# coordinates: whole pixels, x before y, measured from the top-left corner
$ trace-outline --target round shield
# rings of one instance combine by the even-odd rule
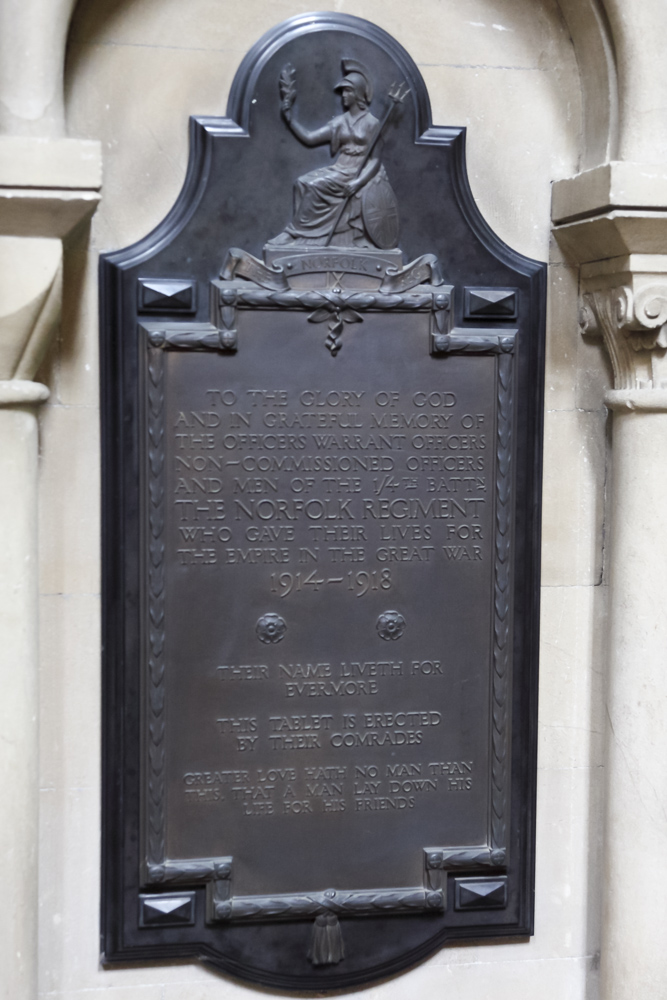
[[[369,237],[379,249],[394,249],[398,243],[399,228],[398,207],[395,195],[389,183],[385,178],[381,177],[375,179],[365,186],[362,193],[362,215],[365,228]]]

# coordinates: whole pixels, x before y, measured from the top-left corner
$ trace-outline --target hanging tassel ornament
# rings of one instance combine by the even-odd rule
[[[338,917],[333,913],[318,914],[314,922],[310,946],[307,957],[313,965],[325,965],[339,963],[345,956],[345,951],[343,939]]]

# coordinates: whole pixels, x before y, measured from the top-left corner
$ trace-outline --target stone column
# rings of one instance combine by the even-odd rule
[[[99,144],[64,137],[63,66],[66,35],[74,0],[0,0],[0,351],[0,685],[0,901],[0,997],[4,1000],[35,1000],[38,993],[37,931],[38,918],[39,716],[38,659],[38,559],[37,510],[38,434],[37,405],[48,397],[48,388],[33,381],[60,314],[63,237],[96,208],[101,180],[101,152]]]
[[[667,996],[667,951],[664,938],[667,927],[667,874],[663,860],[667,855],[667,619],[664,596],[667,591],[667,535],[662,518],[667,477],[667,390],[640,389],[610,392],[606,402],[613,410],[613,481],[611,505],[610,644],[607,701],[606,805],[601,990],[603,1000],[637,1000]]]
[[[605,666],[607,728],[606,732],[604,856],[602,895],[601,1000],[642,1000],[667,997],[667,865],[667,663],[667,528],[663,514],[667,487],[667,252],[667,171],[650,165],[614,162],[554,185],[553,209],[556,238],[568,258],[580,264],[581,323],[583,335],[600,337],[611,357],[615,386],[606,392],[605,401],[612,414],[611,485],[607,503],[605,559],[609,577],[608,648]]]
[[[626,271],[619,271],[617,262],[582,267],[583,330],[602,334],[613,361],[616,388],[607,392],[604,400],[613,414],[612,479],[609,508],[609,645],[606,696],[607,719],[605,775],[606,794],[601,979],[602,1000],[633,1000],[667,996],[667,868],[661,859],[667,857],[667,542],[664,512],[667,473],[667,260],[638,257],[628,259]]]
[[[38,769],[37,600],[37,422],[34,405],[48,396],[48,390],[32,381],[0,381],[0,546],[4,567],[0,579],[0,731],[0,780],[3,820],[0,826],[0,855],[3,859],[0,881],[3,904],[0,913],[0,962],[2,969],[2,1000],[32,1000],[37,994],[37,945],[36,924],[37,902]]]
[[[64,135],[63,59],[69,22],[76,0],[0,0],[0,133],[42,137]]]
[[[0,786],[3,819],[0,825],[0,898],[0,962],[3,1000],[34,1000],[37,994],[37,936],[36,932],[38,855],[38,710],[37,637],[38,633],[37,486],[38,436],[36,405],[48,397],[48,388],[31,380],[60,311],[61,240],[0,237],[0,484],[0,550],[3,559],[0,586]]]

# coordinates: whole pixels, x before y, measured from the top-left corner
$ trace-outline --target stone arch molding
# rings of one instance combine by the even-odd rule
[[[17,5],[10,0],[0,0],[0,134],[35,136],[60,136],[65,134],[65,123],[63,89],[64,61],[70,20],[77,0],[31,0]]]
[[[648,69],[643,68],[654,52],[658,59],[658,33],[650,29],[651,11],[657,0],[585,0],[558,0],[572,38],[580,70],[584,102],[585,142],[582,166],[593,166],[616,156],[619,136],[617,108],[621,109],[621,145],[624,150],[633,144],[638,126],[622,119],[633,96],[638,92]],[[63,96],[64,63],[69,23],[79,0],[33,0],[17,6],[9,0],[0,1],[0,133],[31,135],[64,135],[66,130]],[[619,80],[621,87],[620,100],[617,95],[614,51],[623,56]],[[655,127],[667,133],[667,127],[655,113],[651,117]],[[628,8],[632,8],[632,17],[628,17]],[[657,83],[667,89],[667,82]]]
[[[661,110],[667,101],[667,78],[660,72],[661,40],[664,36],[658,23],[667,17],[659,0],[558,0],[571,35],[580,69],[585,111],[583,168],[618,158],[653,163],[667,155],[667,122]],[[18,6],[8,0],[0,3],[0,134],[61,135],[65,132],[63,93],[63,71],[68,29],[77,0],[31,0]]]

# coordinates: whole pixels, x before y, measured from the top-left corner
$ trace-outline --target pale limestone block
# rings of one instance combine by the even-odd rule
[[[345,12],[362,16],[378,24],[401,41],[418,64],[433,63],[464,66],[500,66],[523,69],[554,63],[570,45],[556,5],[550,2],[538,2],[523,10],[510,0],[499,0],[490,5],[486,0],[470,0],[466,4],[449,5],[445,16],[437,0],[412,5],[409,18],[402,6],[375,0],[361,4],[353,0],[344,0],[340,8]]]
[[[425,0],[411,6],[408,18],[404,7],[378,0],[337,0],[336,12],[349,13],[370,20],[400,39],[417,62],[428,52],[438,51],[442,62],[535,65],[539,57],[552,60],[561,47],[570,45],[555,3],[539,1],[524,11],[510,0],[497,0],[491,5],[485,0],[469,0],[463,5],[450,5],[444,18],[439,0]],[[191,0],[186,10],[177,0],[137,0],[121,17],[109,17],[101,24],[94,4],[76,11],[71,34],[75,44],[94,35],[103,44],[140,44],[182,48],[189,46],[226,51],[236,49],[243,55],[262,34],[283,19],[313,10],[306,0],[255,0],[241,7],[229,7],[221,18],[218,0]]]
[[[37,785],[38,751],[37,617],[37,541],[36,537],[37,421],[31,405],[0,406],[0,550],[3,556],[0,578],[0,787],[2,798],[2,821],[0,825],[0,899],[0,979],[2,1000],[33,1000],[36,985],[37,947],[35,916],[37,897],[37,846],[38,818]]]
[[[42,425],[42,459],[40,473],[40,591],[46,594],[99,592],[100,552],[99,476],[100,470],[98,411],[91,407],[50,406],[44,411]]]
[[[598,337],[582,336],[580,324],[579,276],[577,268],[555,263],[550,267],[547,321],[545,378],[545,409],[550,410],[573,409],[600,410],[604,393],[614,381],[610,360]]]
[[[429,962],[395,978],[359,991],[349,991],[350,996],[362,996],[367,1000],[427,1000],[444,997],[448,1000],[480,1000],[487,997],[496,1000],[523,1000],[538,994],[542,1000],[561,1000],[565,998],[584,997],[590,963],[583,959],[566,959],[558,961],[512,962],[474,962],[453,966],[436,966]],[[234,983],[209,976],[208,981],[194,984],[190,982],[166,984],[163,1000],[240,1000],[257,996],[257,992]]]
[[[600,946],[600,924],[599,901],[601,886],[601,847],[600,834],[603,806],[602,772],[600,767],[578,767],[538,768],[535,936],[525,957],[589,956],[598,953]]]
[[[171,974],[164,981],[163,989],[174,991],[175,996],[189,996],[188,991],[192,991],[192,996],[199,996],[199,991],[203,991],[202,995],[208,997],[210,989],[218,989],[218,996],[224,1000],[257,1000],[258,992],[262,994],[262,987],[246,985],[239,981],[235,981],[224,974],[217,971],[198,962],[182,962],[170,969]],[[291,995],[298,996],[302,994],[295,993]]]
[[[554,235],[552,230],[549,240],[549,251],[548,262],[553,265],[564,264],[570,263],[566,259]]]
[[[99,351],[98,318],[99,307],[97,273],[99,255],[89,247],[89,231],[82,227],[69,242],[64,262],[63,303],[59,332],[39,374],[40,380],[51,386],[51,403],[69,406],[99,406]]]
[[[39,910],[40,970],[40,990],[44,992],[80,988],[90,985],[81,974],[88,964],[99,961],[92,929],[100,920],[95,908],[99,895],[99,789],[68,790],[44,790],[40,797],[40,905]]]
[[[550,267],[547,321],[545,379],[545,406],[547,410],[566,410],[575,408],[578,372],[577,367],[579,345],[581,338],[578,322],[578,274],[576,269],[559,265]]]
[[[580,173],[573,177],[558,181],[553,185],[552,216],[555,223],[554,236],[564,257],[574,263],[583,263],[587,269],[611,269],[613,260],[646,255],[658,258],[664,251],[667,234],[667,170],[653,163],[616,161]]]
[[[99,787],[100,762],[100,600],[98,594],[47,595],[40,599],[40,788],[70,788]]]
[[[546,768],[599,767],[603,761],[604,718],[602,664],[606,661],[606,587],[589,587],[543,587],[541,598],[539,741],[539,767]]]
[[[509,962],[535,962],[560,958],[579,958],[588,956],[599,949],[599,906],[595,903],[600,883],[600,850],[598,834],[602,811],[602,790],[599,770],[585,767],[565,767],[557,769],[540,768],[538,772],[535,933],[533,937],[492,946],[481,944],[461,947],[449,946],[442,949],[431,961],[443,965],[486,963],[502,967]]]
[[[70,100],[71,129],[79,134],[100,136],[105,156],[105,199],[93,222],[94,243],[99,250],[107,250],[127,245],[144,236],[165,216],[178,196],[185,177],[188,153],[188,121],[190,115],[224,115],[227,95],[236,66],[234,59],[221,58],[220,53],[186,49],[170,50],[137,46],[96,46],[91,50],[85,50],[78,61],[76,47],[72,56],[76,76]],[[125,82],[119,90],[118,80]]]
[[[157,987],[178,973],[178,968],[163,966],[101,968],[99,951],[100,861],[100,788],[73,788],[64,792],[48,789],[41,792],[40,841],[40,992],[73,997],[85,990],[114,990],[121,987],[138,990],[144,987]]]
[[[101,146],[98,141],[73,139],[18,136],[0,136],[0,186],[15,187],[100,189],[102,181],[102,169]]]
[[[25,239],[3,235],[0,239],[0,379],[31,379],[41,361],[53,328],[59,317],[60,307],[62,245],[58,239]]]
[[[100,200],[100,192],[84,190],[18,187],[0,187],[0,233],[20,237],[42,237],[46,235],[60,239],[68,235],[75,226],[93,214]]]
[[[257,988],[247,987],[240,983],[236,983],[229,979],[217,977],[209,971],[205,978],[193,981],[189,980],[182,982],[170,982],[165,985],[161,1000],[183,1000],[187,998],[193,1000],[257,1000],[258,995],[262,993],[261,987]],[[291,994],[298,996],[303,994]]]
[[[557,960],[513,961],[483,961],[451,966],[435,966],[430,963],[419,967],[407,974],[378,986],[374,986],[360,994],[367,1000],[405,1000],[446,998],[452,1000],[527,1000],[537,995],[542,1000],[562,1000],[584,996],[589,963],[584,959],[561,959]],[[165,994],[165,1000],[185,1000],[187,994]],[[213,992],[198,995],[192,1000],[213,1000]],[[497,950],[490,946],[488,952]]]
[[[596,584],[600,582],[602,570],[606,438],[605,434],[606,416],[604,411],[593,412],[576,411],[547,411],[545,418],[542,536],[542,586],[567,586]]]
[[[63,820],[65,812],[65,795],[52,788],[43,788],[38,790],[39,836],[37,856],[38,872],[38,929],[40,945],[40,957],[36,972],[39,995],[52,991],[58,981],[56,956],[60,940],[64,932],[63,923],[64,918],[62,892],[63,874],[60,867],[64,851],[65,827]]]
[[[218,0],[193,0],[185,7],[176,0],[136,0],[129,7],[109,17],[100,18],[99,6],[93,3],[81,5],[73,17],[70,41],[75,45],[91,43],[116,46],[135,45],[174,49],[194,48],[222,52],[238,51],[241,56],[272,26],[289,17],[313,10],[306,1],[280,0],[252,0],[244,6],[228,5],[222,14]]]
[[[579,219],[558,226],[554,231],[560,245],[567,259],[573,262],[602,260],[634,254],[661,254],[667,244],[667,210],[636,210],[620,208],[588,219]]]
[[[90,989],[78,990],[74,993],[72,991],[40,993],[39,1000],[164,1000],[163,986],[159,985],[117,987],[110,991],[100,985]]]
[[[576,78],[563,79],[559,70],[540,69],[519,71],[504,68],[432,66],[422,68],[431,95],[435,122],[468,127],[467,144],[468,173],[473,194],[483,217],[502,239],[519,252],[542,260],[548,256],[548,225],[550,194],[542,178],[567,176],[578,159],[579,96],[573,85]]]
[[[661,207],[667,204],[667,169],[663,164],[613,161],[579,173],[574,177],[555,181],[552,187],[552,217],[555,224],[595,212],[603,213],[611,206],[645,209],[651,206]]]

